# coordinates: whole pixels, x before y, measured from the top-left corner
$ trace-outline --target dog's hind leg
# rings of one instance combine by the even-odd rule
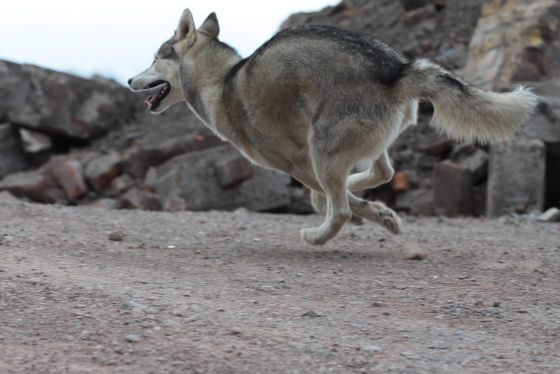
[[[386,152],[385,150],[380,157],[372,162],[370,169],[359,173],[353,174],[348,177],[348,189],[354,192],[377,187],[382,184],[389,182],[392,178],[394,174],[394,170],[391,165],[387,150]]]
[[[322,215],[326,215],[327,202],[325,196],[320,192],[314,189],[310,189],[310,200],[312,206],[316,212]],[[350,220],[350,224],[351,223],[359,226],[364,224],[363,218],[357,215],[353,214]]]
[[[323,244],[337,234],[341,228],[352,216],[352,212],[350,208],[346,186],[346,181],[349,171],[351,163],[338,155],[329,157],[329,153],[312,147],[311,152],[311,157],[315,176],[321,187],[327,201],[326,214],[324,222],[318,227],[305,229],[301,230],[302,239],[311,244],[318,245]]]
[[[349,203],[354,214],[377,223],[384,227],[394,234],[399,234],[402,232],[401,227],[401,220],[398,214],[384,204],[376,201],[366,201],[355,196],[349,192]]]

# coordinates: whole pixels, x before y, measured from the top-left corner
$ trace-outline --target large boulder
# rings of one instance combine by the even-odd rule
[[[158,179],[154,184],[156,193],[160,196],[167,210],[185,209],[190,210],[231,210],[242,207],[255,211],[267,211],[286,207],[290,205],[291,199],[289,184],[291,180],[288,175],[278,172],[255,167],[253,172],[248,172],[246,168],[251,167],[231,145],[223,145],[209,149],[191,152],[174,158],[157,168]],[[231,170],[227,171],[224,169],[236,167],[241,170],[237,177],[230,177],[236,174]]]
[[[120,125],[131,117],[136,106],[134,97],[127,89],[113,81],[100,79],[86,79],[29,65],[22,65],[0,60],[0,118],[16,125],[33,129],[58,136],[87,140],[101,136],[111,129]]]
[[[556,0],[488,0],[482,8],[482,15],[478,22],[477,27],[469,46],[469,56],[463,74],[468,79],[474,84],[487,89],[491,89],[507,87],[511,82],[543,80],[560,74],[560,65],[557,61],[560,57],[560,3]]]
[[[545,145],[539,140],[521,138],[495,145],[491,148],[489,170],[489,175],[487,195],[487,215],[493,217],[511,213],[524,213],[534,210],[542,210],[544,206],[545,194]]]

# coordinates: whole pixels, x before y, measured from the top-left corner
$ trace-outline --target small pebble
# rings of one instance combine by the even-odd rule
[[[318,313],[312,310],[307,312],[306,312],[300,315],[303,317],[305,317],[316,318],[320,317],[322,316]]]
[[[427,258],[429,253],[425,250],[417,246],[411,246],[406,250],[405,255],[405,259],[410,260],[423,260]]]
[[[135,334],[130,334],[126,336],[126,341],[130,342],[131,343],[136,343],[140,342],[141,338],[139,335]]]
[[[124,233],[121,231],[114,231],[116,232],[112,232],[108,235],[108,239],[112,241],[123,241],[124,239]]]
[[[380,352],[382,351],[381,347],[374,345],[367,345],[362,347],[362,350],[366,352]]]

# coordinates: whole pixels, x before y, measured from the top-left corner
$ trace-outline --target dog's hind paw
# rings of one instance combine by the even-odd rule
[[[306,228],[308,229],[304,229],[300,230],[301,238],[306,242],[312,245],[323,245],[327,241],[324,237],[324,235],[322,235],[321,230],[314,228]]]
[[[388,208],[382,215],[380,223],[388,230],[393,234],[397,235],[402,233],[402,222],[400,218],[397,213],[392,210]]]

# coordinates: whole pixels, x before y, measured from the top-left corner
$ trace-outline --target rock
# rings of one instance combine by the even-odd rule
[[[110,187],[104,192],[106,196],[114,197],[118,196],[122,194],[128,190],[134,185],[134,181],[131,176],[126,174],[118,177],[113,180]]]
[[[61,156],[52,157],[51,159],[46,167],[53,179],[63,190],[68,198],[72,200],[79,198],[85,195],[88,190],[83,177],[81,162],[73,159],[69,159]]]
[[[409,212],[414,215],[434,215],[433,193],[430,189],[420,188],[422,189],[411,190],[405,193],[399,194],[396,199],[394,206],[396,210],[401,211]]]
[[[239,207],[243,207],[255,211],[265,211],[285,207],[290,204],[290,176],[270,170],[255,169],[253,177],[233,187],[224,188],[220,185],[215,168],[221,160],[238,157],[238,151],[228,144],[210,149],[192,152],[175,158],[160,166],[157,171],[158,179],[155,186],[155,190],[167,207],[169,201],[183,201],[187,210],[208,210],[212,209],[225,210],[233,210]]]
[[[538,217],[538,220],[542,222],[560,222],[560,209],[556,208],[557,207],[552,207],[547,210]]]
[[[17,129],[8,123],[2,123],[0,126],[0,179],[9,174],[25,170],[28,166],[28,161],[22,146],[22,143],[18,133]]]
[[[435,213],[448,216],[466,215],[471,214],[473,209],[472,200],[472,175],[469,170],[458,164],[447,161],[435,165],[433,172],[433,187],[434,205]]]
[[[109,130],[117,127],[131,117],[138,99],[126,89],[115,82],[106,80],[90,80],[29,65],[22,65],[0,60],[0,94],[3,99],[0,103],[0,117],[10,122],[48,134],[84,140],[88,140],[100,137]]]
[[[408,11],[423,7],[432,3],[431,0],[400,0],[405,10]]]
[[[103,209],[114,209],[118,207],[116,199],[110,198],[101,198],[101,199],[94,200],[94,201],[87,205],[94,208]]]
[[[148,307],[145,305],[140,303],[133,300],[130,300],[122,306],[126,309],[137,311],[142,311],[146,309]]]
[[[366,345],[362,347],[361,350],[367,352],[381,352],[382,350],[382,348],[376,345]]]
[[[312,310],[307,312],[306,312],[300,315],[303,317],[316,318],[323,317],[320,314]]]
[[[449,46],[460,45],[467,46],[475,29],[483,0],[448,0],[444,3],[440,0],[404,0],[398,1],[376,0],[347,0],[334,7],[328,7],[318,12],[292,14],[282,25],[281,29],[296,24],[323,24],[341,27],[355,31],[367,33],[378,38],[386,41],[410,57],[422,56],[434,59],[439,55],[441,50]]]
[[[218,183],[222,188],[228,188],[233,187],[248,179],[253,177],[254,173],[252,164],[240,154],[233,154],[228,157],[217,162],[215,166],[216,175]]]
[[[137,189],[132,189],[119,199],[119,207],[123,209],[137,209],[154,211],[158,211],[162,210],[162,205],[160,200],[158,196],[153,193]]]
[[[135,177],[144,177],[148,169],[151,167],[160,165],[174,157],[186,153],[213,147],[219,145],[223,142],[216,137],[209,134],[200,138],[199,134],[187,134],[179,136],[175,135],[159,142],[143,141],[127,150],[123,157],[123,167],[125,171]],[[185,121],[190,117],[186,116]]]
[[[136,334],[130,334],[126,336],[126,341],[132,343],[137,343],[141,341],[141,336]]]
[[[522,126],[522,132],[526,137],[535,138],[547,143],[556,143],[560,142],[560,78],[538,82],[528,82],[527,85],[533,89],[535,93],[539,95],[539,103],[535,115],[526,123]]]
[[[478,183],[486,179],[488,170],[488,166],[489,156],[487,152],[472,145],[463,144],[454,148],[450,158],[454,162],[459,164],[466,169],[470,171],[472,175],[473,183]]]
[[[150,167],[146,172],[144,179],[144,185],[148,188],[153,189],[157,180],[157,169],[154,167]]]
[[[121,231],[114,231],[116,232],[112,232],[108,235],[108,239],[112,241],[123,241],[125,236],[125,234]]]
[[[396,192],[407,192],[410,188],[410,183],[408,175],[409,174],[405,171],[400,171],[396,172],[393,178],[392,185],[392,189]]]
[[[490,218],[510,213],[523,213],[533,210],[542,210],[544,204],[545,182],[545,146],[540,140],[516,139],[505,143],[493,145],[490,154],[489,175],[487,193],[487,214]]]
[[[20,136],[22,140],[24,150],[28,153],[36,153],[47,150],[52,148],[53,144],[51,138],[47,135],[43,133],[23,128],[19,129]]]
[[[286,210],[287,213],[296,214],[311,214],[315,212],[311,204],[309,190],[305,188],[292,187],[289,188],[290,198],[290,202]]]
[[[90,160],[85,167],[85,176],[87,180],[96,191],[102,193],[110,186],[113,181],[121,172],[121,160],[119,154],[113,151],[107,154],[96,157]]]
[[[560,44],[558,38],[557,26],[560,21],[560,5],[557,0],[507,0],[503,1],[493,0],[486,2],[482,9],[482,13],[469,46],[469,56],[463,74],[470,81],[481,88],[490,89],[506,86],[515,81],[541,80],[560,74],[560,66],[555,62],[560,52]]]
[[[0,181],[0,191],[8,191],[14,195],[14,196],[27,198],[33,201],[45,203],[64,203],[65,201],[62,191],[55,186],[52,180],[40,172],[36,170],[35,171],[23,172],[11,174]]]
[[[429,252],[415,244],[412,244],[407,246],[407,248],[405,252],[405,259],[410,260],[423,260],[427,258],[429,254]]]

